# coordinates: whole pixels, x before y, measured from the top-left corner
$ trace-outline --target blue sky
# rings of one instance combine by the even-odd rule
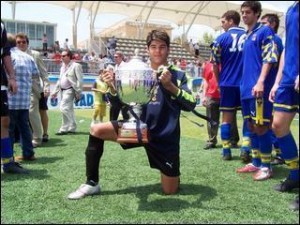
[[[60,43],[64,42],[65,38],[69,38],[71,44],[72,42],[72,15],[71,11],[61,7],[43,3],[24,3],[17,5],[16,16],[16,20],[38,21],[44,21],[57,24],[57,39]],[[120,20],[127,18],[121,15],[112,14],[98,15],[95,24],[96,33],[114,24]],[[89,18],[87,10],[82,9],[80,17],[78,23],[78,41],[88,39],[89,33]],[[200,25],[191,27],[188,39],[192,38],[195,42],[197,38],[192,34],[197,34],[198,37],[203,35],[204,32],[208,32],[214,34],[213,29],[205,26],[198,26]],[[262,1],[263,5],[271,5],[271,7],[277,7],[285,11],[294,1],[282,1],[278,2],[274,1]],[[2,1],[1,2],[1,18],[12,19],[12,14],[10,5]],[[173,25],[175,28],[173,32],[173,36],[177,36],[180,34],[180,30],[175,27],[177,25]]]

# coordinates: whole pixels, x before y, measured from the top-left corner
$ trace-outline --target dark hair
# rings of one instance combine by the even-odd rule
[[[68,49],[67,49],[63,51],[67,52],[67,54],[70,58],[71,60],[73,56],[73,53]]]
[[[237,11],[233,10],[228,10],[230,11],[225,12],[222,17],[223,18],[224,18],[228,21],[232,19],[235,25],[239,25],[240,21],[240,15]]]
[[[244,7],[249,7],[255,14],[258,13],[258,18],[259,18],[262,12],[262,7],[260,2],[258,1],[245,1],[241,6],[241,10]]]
[[[165,42],[168,48],[169,48],[170,44],[170,38],[166,31],[162,30],[152,30],[150,33],[149,31],[146,41],[148,47],[148,49],[150,45],[153,40],[160,40]]]
[[[27,40],[26,41],[28,45],[29,43],[29,39],[27,35],[24,33],[20,32],[16,34],[15,39],[19,38]]]
[[[275,33],[277,33],[279,26],[280,22],[279,18],[277,14],[270,13],[266,13],[268,14],[263,15],[261,19],[263,19],[267,18],[268,22],[271,24],[275,23],[275,25],[274,29]]]

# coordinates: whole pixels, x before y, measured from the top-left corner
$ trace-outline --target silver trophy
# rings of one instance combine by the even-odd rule
[[[150,92],[155,82],[155,76],[153,76],[153,70],[145,63],[141,59],[138,55],[140,50],[136,49],[135,51],[135,55],[128,63],[124,63],[119,69],[115,71],[116,86],[115,87],[119,96],[121,100],[128,108],[130,117],[128,121],[124,122],[122,126],[119,130],[119,133],[117,141],[120,143],[148,143],[148,133],[147,124],[140,120],[141,113],[142,109],[142,105],[147,103],[150,98]]]

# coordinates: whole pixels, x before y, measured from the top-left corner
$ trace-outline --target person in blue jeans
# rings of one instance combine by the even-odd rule
[[[20,161],[25,160],[35,160],[35,153],[33,149],[32,138],[32,133],[29,124],[29,116],[30,98],[32,86],[32,79],[40,79],[39,72],[36,64],[34,60],[31,56],[15,47],[17,41],[19,44],[23,43],[27,43],[25,35],[17,34],[15,38],[14,36],[9,36],[8,41],[12,47],[11,52],[12,61],[16,76],[16,80],[18,85],[18,91],[13,95],[9,93],[8,95],[9,113],[10,118],[9,133],[11,140],[12,147],[14,143],[15,127],[17,126],[21,136],[20,141],[21,146],[22,150],[22,156],[17,156],[15,159]]]

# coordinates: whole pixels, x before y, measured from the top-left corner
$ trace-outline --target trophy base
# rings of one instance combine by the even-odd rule
[[[123,143],[139,143],[139,142],[136,129],[130,129],[120,128],[119,130],[119,134],[117,140],[117,142],[122,144]],[[147,128],[142,128],[141,131],[142,136],[141,143],[148,143],[148,133]]]

